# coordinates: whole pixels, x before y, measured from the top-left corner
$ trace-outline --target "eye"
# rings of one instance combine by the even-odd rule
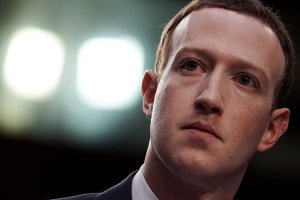
[[[204,71],[203,67],[201,65],[198,61],[194,60],[189,60],[185,61],[182,65],[181,63],[180,68],[182,71],[191,72],[198,71],[196,70]]]
[[[238,80],[239,80],[239,83],[246,86],[252,83],[251,82],[252,80],[250,79],[252,78],[246,75],[241,75]]]
[[[242,85],[247,87],[256,88],[258,87],[258,83],[256,79],[250,75],[244,74],[242,74],[238,76],[237,75],[236,79],[238,83]]]

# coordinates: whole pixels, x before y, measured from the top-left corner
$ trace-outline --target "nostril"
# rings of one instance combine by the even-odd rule
[[[219,108],[212,105],[207,104],[203,102],[202,103],[198,102],[195,105],[196,112],[197,111],[203,113],[209,114],[209,113],[213,114],[212,113],[218,114],[222,111]]]
[[[197,111],[204,111],[205,110],[205,106],[201,103],[197,103],[196,106],[195,106]]]
[[[217,108],[212,108],[212,113],[219,113],[221,111]]]

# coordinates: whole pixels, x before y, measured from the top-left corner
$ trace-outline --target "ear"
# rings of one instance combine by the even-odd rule
[[[261,151],[259,152],[265,151],[271,148],[286,131],[288,127],[290,115],[290,110],[287,108],[279,108],[281,109],[276,109],[272,112],[268,126],[263,135],[259,144],[256,151]]]
[[[150,119],[151,119],[153,106],[154,100],[155,95],[157,87],[157,77],[154,72],[153,72],[149,70],[145,72],[144,77],[142,83],[143,104],[143,110],[146,116]]]

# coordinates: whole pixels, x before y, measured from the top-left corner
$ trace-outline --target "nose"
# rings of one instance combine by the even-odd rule
[[[198,94],[196,98],[194,103],[196,111],[202,114],[207,114],[205,115],[212,114],[220,115],[223,113],[224,107],[224,100],[223,96],[224,90],[221,78],[215,77],[211,77],[211,78],[206,80],[206,82],[202,84]]]

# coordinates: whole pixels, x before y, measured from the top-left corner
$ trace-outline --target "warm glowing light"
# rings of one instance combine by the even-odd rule
[[[134,103],[138,96],[140,83],[143,72],[144,52],[139,42],[133,39],[125,38],[97,38],[89,40],[82,45],[79,54],[78,63],[77,82],[79,93],[83,100],[89,105],[96,108],[117,110],[126,108]]]
[[[0,123],[1,129],[5,129],[5,133],[13,135],[18,135],[28,129],[32,127],[37,118],[37,114],[33,108],[33,107],[29,105],[25,102],[21,102],[16,99],[11,98],[3,96],[0,100]]]
[[[63,67],[65,54],[63,46],[61,42],[56,35],[48,31],[35,28],[28,28],[20,31],[14,35],[8,49],[3,74],[5,83],[12,92],[26,99],[35,100],[40,100],[45,98],[54,92],[59,82]]]

